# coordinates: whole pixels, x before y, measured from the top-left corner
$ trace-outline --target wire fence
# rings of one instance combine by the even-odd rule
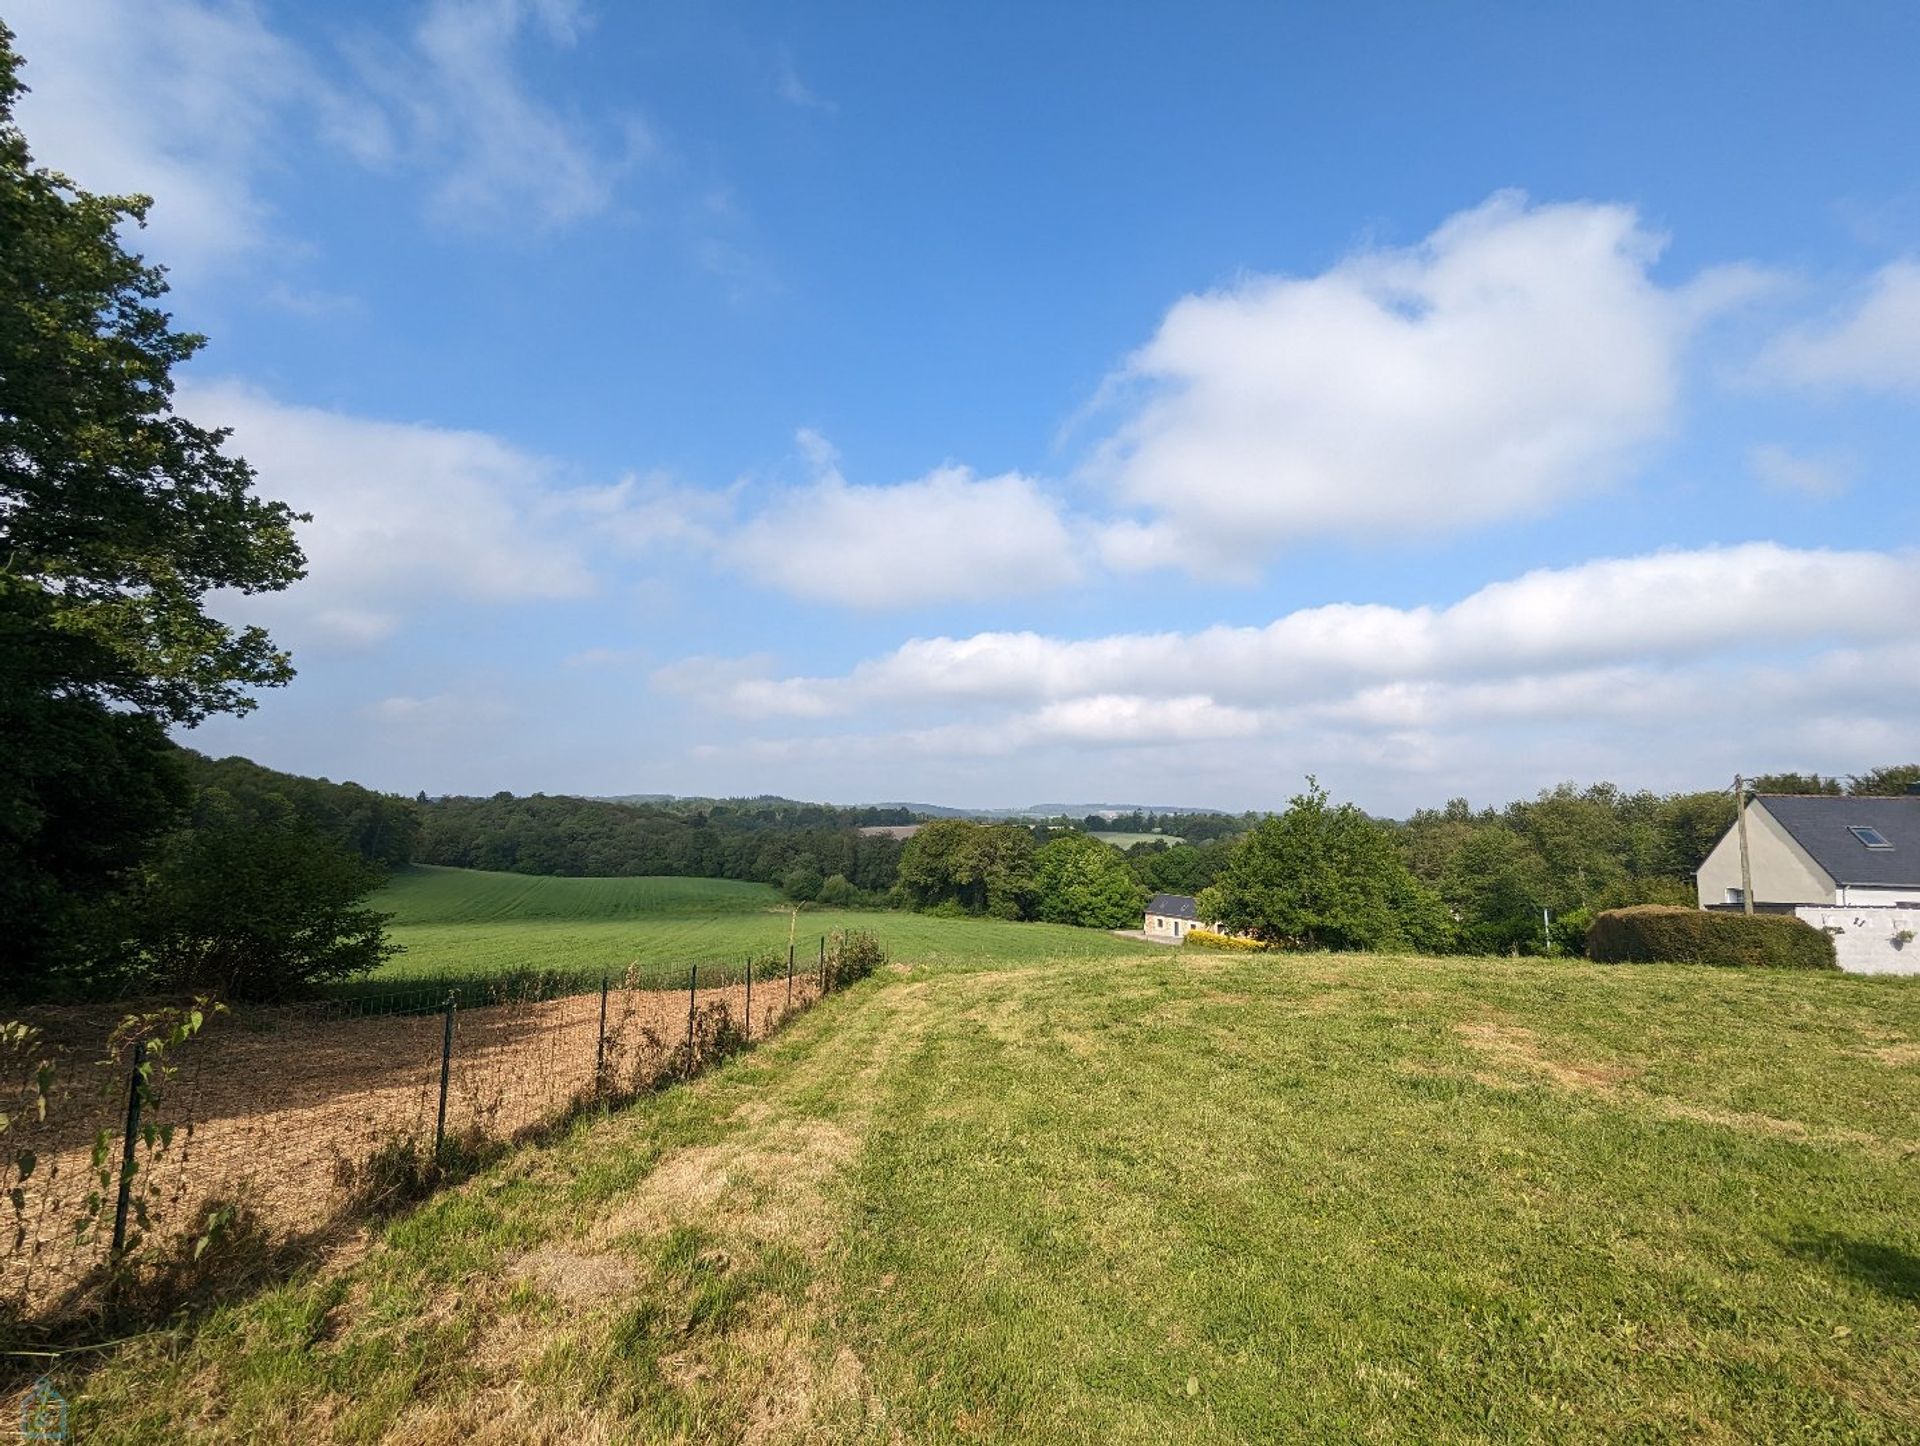
[[[214,1013],[176,1009],[127,1018],[119,1010],[79,1007],[25,1011],[10,1038],[0,1165],[0,1319],[16,1325],[71,1315],[113,1291],[190,1269],[211,1244],[241,1228],[254,1240],[294,1241],[355,1213],[418,1194],[448,1173],[591,1107],[617,1104],[694,1075],[770,1036],[829,992],[867,974],[883,956],[870,935],[823,937],[815,952],[757,956],[729,969],[636,967],[619,974],[516,973],[431,989],[417,987],[286,1006],[237,1006]]]

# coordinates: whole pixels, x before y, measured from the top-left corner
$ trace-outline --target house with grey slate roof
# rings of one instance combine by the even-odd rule
[[[1187,932],[1195,928],[1220,929],[1219,925],[1202,921],[1198,916],[1196,900],[1190,895],[1156,894],[1148,902],[1145,914],[1144,931],[1150,939],[1178,942],[1183,940]]]
[[[1759,795],[1747,807],[1748,852],[1755,908],[1809,905],[1920,907],[1920,791],[1899,796]],[[1743,904],[1738,827],[1730,829],[1697,870],[1698,899],[1703,908],[1739,907]]]

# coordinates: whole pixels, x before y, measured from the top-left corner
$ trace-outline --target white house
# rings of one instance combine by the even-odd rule
[[[1920,792],[1899,796],[1759,795],[1747,807],[1748,854],[1754,906],[1838,905],[1905,905],[1920,909]],[[1736,825],[1722,838],[1696,872],[1700,906],[1719,909],[1743,904],[1739,831]]]
[[[1219,925],[1207,923],[1199,919],[1196,902],[1192,896],[1165,894],[1155,894],[1148,903],[1145,916],[1144,932],[1151,938],[1175,942],[1183,940],[1187,932],[1195,928],[1219,930]]]
[[[1920,973],[1920,793],[1901,796],[1761,795],[1747,805],[1748,862],[1756,910],[1789,912],[1833,937],[1839,967],[1853,973]],[[1700,906],[1727,911],[1743,906],[1738,825],[1716,845],[1696,874]]]

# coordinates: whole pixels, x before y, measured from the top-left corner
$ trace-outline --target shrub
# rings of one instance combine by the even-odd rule
[[[877,937],[867,931],[849,931],[837,939],[834,949],[828,960],[828,989],[843,988],[870,975],[887,962],[887,954]]]
[[[1208,949],[1233,952],[1263,952],[1268,947],[1258,939],[1228,935],[1205,929],[1191,929],[1185,936],[1186,943],[1191,946]]]
[[[1765,967],[1827,970],[1838,968],[1832,939],[1792,915],[1725,913],[1665,905],[1644,905],[1602,912],[1595,918],[1586,935],[1588,957],[1603,962],[1673,962],[1735,967]]]

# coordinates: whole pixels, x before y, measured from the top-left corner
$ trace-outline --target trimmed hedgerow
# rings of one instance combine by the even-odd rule
[[[1678,962],[1721,966],[1832,970],[1838,968],[1833,942],[1829,936],[1791,915],[1725,913],[1667,905],[1645,905],[1606,911],[1596,916],[1586,935],[1586,953],[1600,962]]]
[[[1188,931],[1184,941],[1191,946],[1226,951],[1256,952],[1265,950],[1268,946],[1261,940],[1245,937],[1224,934],[1209,930],[1196,928]]]

